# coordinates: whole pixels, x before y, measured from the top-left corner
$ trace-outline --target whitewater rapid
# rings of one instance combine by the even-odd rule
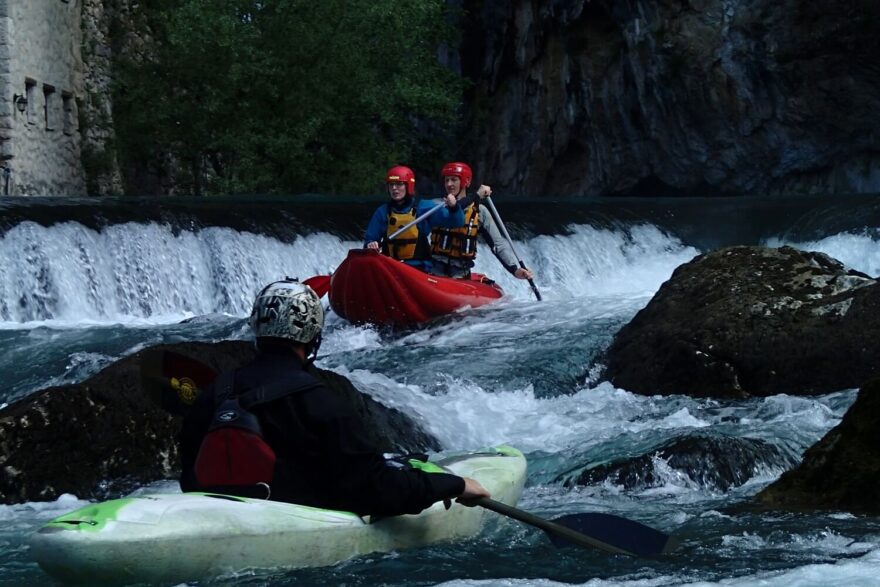
[[[497,519],[475,543],[369,557],[319,572],[214,579],[203,585],[337,583],[464,586],[709,586],[876,585],[880,570],[880,526],[843,513],[800,516],[745,514],[735,508],[783,472],[781,463],[760,467],[746,484],[723,493],[655,460],[656,483],[627,490],[609,483],[565,488],[558,479],[581,469],[640,454],[672,438],[695,433],[767,441],[793,460],[839,422],[856,395],[853,389],[810,398],[782,395],[732,402],[674,396],[641,396],[601,381],[601,355],[616,331],[646,304],[677,267],[704,252],[657,225],[639,222],[624,227],[569,224],[556,233],[518,237],[514,246],[532,270],[545,301],[536,303],[527,284],[508,275],[484,247],[475,268],[498,281],[507,295],[499,302],[416,330],[392,334],[367,326],[353,326],[329,312],[319,365],[348,377],[357,387],[418,420],[448,452],[502,443],[512,443],[529,456],[529,483],[520,506],[548,517],[581,511],[607,511],[684,535],[683,554],[663,561],[642,561],[585,552],[555,551],[535,530]],[[0,371],[7,386],[0,395],[0,406],[48,386],[81,381],[113,361],[156,343],[249,338],[245,318],[253,296],[265,283],[286,276],[303,278],[331,272],[358,241],[319,231],[285,240],[224,226],[189,230],[157,222],[127,222],[97,228],[70,221],[47,226],[25,221],[7,230],[0,239]],[[0,585],[43,584],[45,578],[28,559],[26,536],[45,521],[87,503],[74,495],[55,500],[0,507]],[[869,231],[854,231],[797,242],[778,236],[761,242],[821,251],[868,275],[880,275],[880,241]],[[167,480],[138,491],[176,491]]]

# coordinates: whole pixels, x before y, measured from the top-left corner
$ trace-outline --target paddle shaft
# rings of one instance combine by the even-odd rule
[[[445,202],[442,202],[410,222],[387,237],[387,240],[391,240],[397,237],[401,233],[405,231],[415,224],[425,219],[446,205]],[[468,196],[459,202],[459,205],[464,208],[480,199],[475,193],[474,195]]]
[[[526,269],[525,265],[515,250],[512,239],[491,198],[488,195],[485,199],[496,222],[501,230],[521,268]],[[534,282],[530,277],[528,281],[538,301],[542,300],[541,295]]]
[[[441,203],[408,223],[387,237],[387,240],[392,240],[419,222],[427,218],[439,210],[446,205],[445,201]]]
[[[533,526],[552,534],[558,535],[578,545],[590,548],[597,548],[615,554],[624,554],[631,555],[632,553],[601,541],[561,525],[534,515],[522,510],[488,498],[478,498],[475,504],[490,510]]]

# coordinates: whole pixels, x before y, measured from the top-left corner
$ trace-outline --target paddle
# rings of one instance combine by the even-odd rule
[[[669,535],[638,522],[610,514],[595,513],[571,514],[549,521],[519,509],[488,498],[479,498],[474,502],[480,506],[525,523],[536,527],[546,532],[555,546],[560,547],[574,545],[591,548],[595,548],[614,554],[649,557],[669,553],[677,547],[678,540]]]
[[[441,203],[413,220],[387,237],[387,240],[391,240],[395,238],[415,224],[428,217],[446,205],[445,201]],[[458,202],[462,209],[479,200],[479,196],[475,194],[471,194]]]
[[[445,206],[446,206],[446,202],[442,202],[419,216],[391,234],[386,240],[392,240],[407,230],[414,225],[430,216]]]
[[[495,206],[494,203],[488,195],[485,199],[496,222],[499,226],[521,268],[526,269],[525,265],[515,250],[512,239]],[[528,281],[538,301],[542,300],[541,295],[534,282],[530,277]]]

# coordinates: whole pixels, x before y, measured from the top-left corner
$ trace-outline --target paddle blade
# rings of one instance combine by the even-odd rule
[[[201,361],[180,353],[164,349],[148,349],[140,355],[140,364],[141,386],[150,399],[168,412],[179,415],[184,415],[194,401],[200,391],[212,383],[218,374],[214,369]]]
[[[304,280],[302,283],[312,288],[320,298],[327,294],[330,287],[331,275],[317,275]]]
[[[564,526],[633,555],[649,557],[669,553],[678,545],[678,541],[671,536],[641,523],[615,515],[602,513],[582,513],[566,515],[551,521],[555,523]],[[573,546],[577,545],[558,533],[547,532],[550,539],[556,547]]]

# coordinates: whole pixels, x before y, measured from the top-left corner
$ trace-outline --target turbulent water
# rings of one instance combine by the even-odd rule
[[[536,302],[527,284],[510,278],[484,247],[476,269],[497,279],[507,294],[499,303],[462,313],[417,330],[393,333],[352,325],[330,313],[319,365],[342,374],[383,403],[399,408],[422,422],[449,452],[508,442],[527,453],[530,474],[520,507],[546,517],[588,511],[615,513],[675,534],[683,541],[676,553],[651,561],[578,549],[556,550],[538,530],[495,516],[478,538],[465,542],[363,557],[328,568],[270,574],[248,572],[198,583],[202,585],[620,585],[646,587],[673,585],[880,585],[880,522],[841,513],[755,513],[740,505],[782,473],[785,467],[837,423],[855,398],[855,389],[807,399],[782,395],[737,402],[635,395],[601,381],[601,355],[617,330],[642,308],[677,266],[714,247],[733,244],[785,244],[822,251],[867,274],[880,275],[880,207],[867,197],[826,200],[627,200],[571,203],[497,203],[513,231],[518,253],[533,270],[544,301]],[[157,203],[66,201],[5,204],[0,211],[0,349],[0,407],[48,386],[82,380],[123,356],[157,343],[249,337],[244,320],[254,293],[265,283],[283,276],[305,277],[331,271],[344,257],[375,204],[290,199],[283,202]],[[744,484],[726,492],[700,482],[700,470],[686,475],[655,458],[655,481],[625,490],[610,483],[567,489],[556,479],[585,467],[639,454],[696,431],[709,436],[761,439],[777,447],[780,461],[763,466]],[[0,506],[0,585],[53,585],[29,557],[26,537],[47,520],[86,503],[68,494],[53,502]],[[177,491],[174,483],[162,482],[138,491]]]

